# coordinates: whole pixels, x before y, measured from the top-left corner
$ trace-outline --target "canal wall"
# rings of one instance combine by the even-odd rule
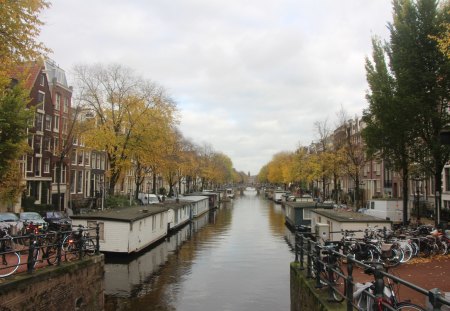
[[[104,255],[97,255],[99,256],[86,257],[82,260],[74,262],[61,264],[61,266],[53,266],[37,270],[31,274],[19,274],[9,279],[0,279],[0,311],[25,310],[46,310],[50,311],[71,310],[104,310]]]
[[[315,280],[306,278],[306,270],[299,270],[299,263],[293,262],[290,266],[290,289],[291,307],[291,311],[302,311],[306,310],[311,311],[345,311],[346,307],[344,303],[331,303],[327,302],[327,291],[320,291],[315,288]]]

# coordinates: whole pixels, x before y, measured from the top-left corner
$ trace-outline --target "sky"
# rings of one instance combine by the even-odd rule
[[[319,137],[314,123],[327,121],[328,128],[335,129],[339,111],[344,110],[349,117],[360,116],[368,105],[365,96],[368,89],[364,69],[365,58],[372,54],[371,40],[374,35],[388,41],[389,36],[387,25],[392,19],[392,0],[147,0],[53,0],[50,8],[42,13],[41,18],[45,24],[42,28],[40,40],[54,52],[49,56],[64,70],[71,82],[71,71],[75,64],[119,63],[132,69],[138,74],[163,86],[175,101],[180,113],[180,128],[184,136],[199,145],[207,144],[230,157],[236,170],[256,175],[262,166],[270,162],[274,154],[283,151],[294,151],[299,145],[306,146]]]

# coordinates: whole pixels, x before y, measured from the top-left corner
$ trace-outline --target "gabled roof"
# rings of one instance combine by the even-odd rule
[[[23,81],[24,83],[24,87],[31,90],[35,83],[37,78],[38,78],[41,71],[45,68],[42,60],[38,61],[31,62],[21,65],[17,66],[12,69],[10,73],[11,77],[19,81]],[[23,80],[25,76],[25,80]]]

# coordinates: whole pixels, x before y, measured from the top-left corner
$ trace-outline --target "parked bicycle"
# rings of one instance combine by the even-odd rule
[[[377,293],[377,286],[376,281],[368,282],[364,284],[359,283],[355,284],[356,290],[353,294],[355,304],[360,311],[386,311],[390,310],[401,311],[426,311],[423,308],[408,301],[399,301],[398,294],[398,287],[395,288],[394,284],[389,277],[386,277],[386,282],[384,282],[384,288],[380,289],[382,293]],[[378,271],[383,271],[388,272],[388,266],[380,262],[366,262],[367,265],[368,263],[371,267],[365,269],[364,272],[370,275],[376,273],[381,273]]]
[[[90,232],[91,228],[86,228],[80,225],[77,230],[73,231],[66,236],[63,241],[62,247],[66,261],[72,261],[70,260],[80,259],[86,255],[91,256],[96,253],[96,245],[93,238],[90,236]]]
[[[0,269],[0,277],[6,277],[16,272],[19,267],[21,263],[20,254],[15,251],[14,243],[14,239],[8,232],[7,228],[1,228],[0,249],[1,258]]]

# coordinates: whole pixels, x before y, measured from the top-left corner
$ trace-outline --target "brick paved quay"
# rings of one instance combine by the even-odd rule
[[[389,269],[389,273],[416,285],[424,289],[429,290],[434,288],[438,288],[443,292],[450,292],[450,255],[442,256],[443,255],[430,258],[413,258],[409,263],[402,264],[397,267]],[[410,301],[420,305],[425,305],[425,296],[422,295],[403,286],[399,286],[398,295],[399,293],[400,300],[410,300]],[[373,280],[373,276],[364,274],[360,269],[355,269],[354,274],[355,282],[364,282]]]

